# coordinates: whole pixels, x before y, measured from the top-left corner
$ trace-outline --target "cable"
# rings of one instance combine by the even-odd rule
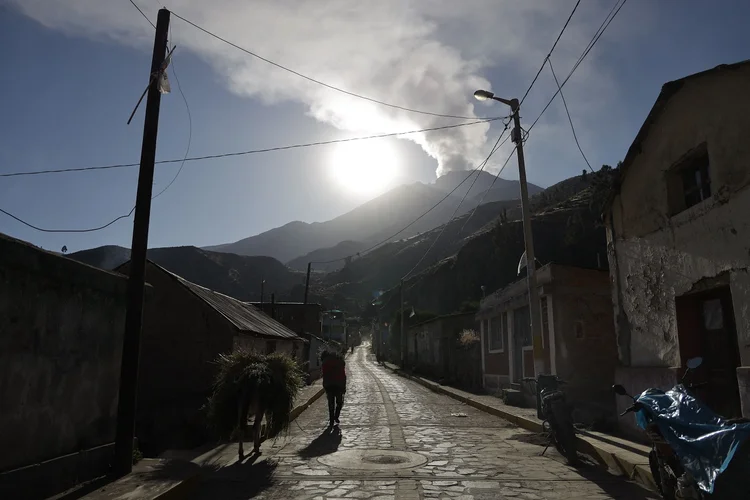
[[[366,96],[340,88],[313,78],[287,67],[261,56],[230,41],[204,28],[173,12],[171,12],[173,16],[183,21],[197,29],[235,48],[271,65],[314,83],[335,91],[357,98],[385,106],[409,112],[414,113],[438,117],[474,120],[478,117],[443,114],[430,112],[393,104]]]
[[[550,59],[548,59],[547,62],[548,63],[554,79],[557,85],[571,128],[575,142],[583,158],[588,166],[589,170],[593,173],[595,173],[590,163],[582,149],[578,139],[566,101],[559,82],[554,70]]]
[[[41,232],[52,233],[84,233],[98,231],[110,226],[122,219],[130,217],[130,216],[136,208],[134,206],[129,213],[116,218],[104,225],[95,228],[83,229],[49,229],[41,228],[31,224],[8,212],[0,208],[0,212],[31,228]]]
[[[618,0],[598,30],[567,76],[561,84],[558,89],[545,106],[542,111],[529,128],[528,133],[534,127],[541,117],[546,111],[568,81],[591,50],[601,37],[604,32],[620,11],[627,1],[628,0],[622,0],[621,4]]]
[[[456,238],[460,235],[477,210],[482,204],[486,196],[492,188],[502,172],[512,157],[516,152],[516,148],[513,149],[497,173],[491,184],[487,190],[483,194],[479,202],[476,207],[475,207],[458,232]]]
[[[134,1],[135,0],[129,0],[130,2],[147,21],[155,30],[157,28],[156,27],[153,23],[145,14],[140,8]]]
[[[311,264],[328,264],[340,261],[357,256],[361,256],[388,242],[393,238],[397,236],[423,218],[448,198],[462,185],[470,178],[472,174],[478,170],[481,166],[477,166],[476,168],[471,170],[467,176],[456,186],[441,199],[430,208],[406,226],[386,238],[362,251],[343,257],[326,261],[311,261]],[[508,124],[506,124],[500,136],[500,139],[508,127]],[[486,163],[487,159],[482,163]]]
[[[454,211],[451,217],[442,227],[437,236],[422,256],[417,262],[401,279],[403,282],[413,272],[418,268],[443,234],[445,230],[453,219],[454,219],[460,207],[463,203],[468,195],[471,189],[470,187],[464,195],[461,201]],[[508,125],[506,125],[490,152],[481,165],[480,172],[483,171],[487,163],[491,157],[499,148],[500,141],[508,128]]]
[[[444,126],[427,128],[403,132],[399,132],[332,140],[298,144],[237,152],[209,155],[179,159],[162,160],[154,162],[157,164],[178,163],[185,161],[197,161],[278,151],[334,144],[338,143],[358,141],[400,136],[455,128],[496,121],[502,118],[490,118],[476,121]],[[141,163],[130,163],[128,164],[117,164],[101,166],[83,167],[6,173],[0,174],[0,177],[10,177],[88,171],[136,167]]]
[[[547,55],[543,61],[539,69],[528,88],[521,99],[519,105],[523,103],[542,71],[545,65],[546,61],[550,58],[552,53],[556,47],[557,44],[561,38],[567,27],[578,7],[580,3],[580,0],[577,1],[572,11],[566,21],[563,27]]]

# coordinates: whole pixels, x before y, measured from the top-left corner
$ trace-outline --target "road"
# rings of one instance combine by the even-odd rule
[[[552,449],[540,456],[543,447],[538,436],[521,429],[500,418],[487,414],[445,396],[437,394],[374,363],[366,347],[361,347],[347,361],[348,386],[340,427],[329,431],[325,397],[321,398],[297,419],[286,436],[264,443],[261,456],[208,475],[196,489],[194,499],[352,499],[405,500],[449,498],[463,500],[516,499],[644,499],[657,497],[636,485],[602,471],[592,465],[576,469],[566,465],[563,458]]]

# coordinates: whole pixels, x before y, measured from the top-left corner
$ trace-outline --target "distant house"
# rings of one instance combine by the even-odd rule
[[[649,387],[669,388],[681,377],[688,358],[702,356],[705,362],[695,375],[697,381],[709,384],[697,393],[710,407],[726,416],[750,416],[750,92],[750,60],[734,64],[724,65],[665,84],[621,165],[621,178],[606,214],[608,247],[621,369],[617,373],[617,380],[635,394]],[[620,407],[628,403],[621,399]]]
[[[347,321],[344,312],[337,310],[323,311],[322,326],[322,338],[325,340],[332,340],[346,346],[348,340],[347,333]]]
[[[553,264],[548,264],[536,270],[542,317],[541,326],[545,373],[557,375],[566,382],[565,390],[568,398],[579,412],[577,418],[584,421],[614,420],[614,397],[611,390],[617,359],[609,279],[606,271]],[[531,387],[521,381],[525,377],[534,377],[534,360],[530,324],[527,280],[521,279],[487,296],[482,302],[476,316],[480,323],[483,379],[485,389],[493,393],[507,388],[525,391],[529,404],[534,398]]]
[[[316,303],[290,302],[277,302],[252,302],[251,304],[259,308],[264,312],[296,333],[309,342],[305,347],[302,359],[306,362],[305,367],[311,381],[321,377],[321,370],[320,351],[330,346],[322,338],[322,306]]]
[[[47,498],[82,482],[107,474],[113,457],[126,303],[127,278],[121,275],[98,269],[43,250],[25,242],[0,234],[0,472],[0,498]]]
[[[210,394],[216,371],[215,361],[220,354],[230,352],[237,347],[250,348],[263,353],[286,352],[301,360],[303,352],[304,339],[252,305],[190,282],[148,260],[146,271],[146,279],[153,289],[150,299],[145,303],[138,389],[138,410],[136,434],[146,454],[154,454],[167,447],[192,447],[201,444],[206,437],[205,423],[201,419],[199,410]],[[130,261],[118,267],[117,271],[128,274]]]
[[[420,373],[469,389],[478,389],[481,385],[481,352],[479,342],[469,342],[465,346],[460,343],[461,335],[463,331],[475,332],[477,326],[474,312],[439,316],[408,328],[406,335],[406,366],[412,367]]]

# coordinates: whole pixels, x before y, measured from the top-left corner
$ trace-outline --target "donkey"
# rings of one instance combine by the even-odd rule
[[[247,427],[248,419],[251,414],[254,416],[254,422],[252,428],[253,454],[260,454],[262,420],[266,411],[265,405],[261,404],[260,395],[260,391],[247,387],[241,392],[238,402],[238,456],[240,461],[244,459],[243,441]]]

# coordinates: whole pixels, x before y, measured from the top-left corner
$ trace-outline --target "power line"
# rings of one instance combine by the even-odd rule
[[[455,128],[496,121],[506,117],[498,117],[479,120],[469,122],[402,132],[389,133],[358,137],[289,145],[228,153],[156,161],[157,164],[179,163],[185,161],[197,161],[255,154],[326,145],[341,143],[400,136]],[[126,164],[116,164],[100,166],[82,167],[6,173],[0,174],[0,177],[9,177],[64,173],[137,167],[141,163],[128,163]]]
[[[121,220],[130,217],[136,208],[134,206],[129,213],[125,215],[122,215],[103,225],[95,228],[79,229],[48,229],[39,227],[29,223],[10,213],[0,208],[0,212],[14,219],[23,225],[41,232],[50,233],[85,233],[98,231],[104,229]]]
[[[517,148],[513,148],[511,152],[495,176],[492,183],[486,191],[483,194],[479,202],[465,221],[461,228],[457,233],[457,237],[461,234],[468,223],[474,215],[477,210],[482,204],[486,196],[491,190],[495,183],[499,178],[499,176],[507,165],[510,160],[515,153]]]
[[[526,98],[537,80],[543,69],[547,60],[549,59],[557,44],[561,38],[567,27],[578,7],[580,3],[580,0],[577,0],[576,4],[571,12],[558,36],[556,39],[547,55],[543,61],[539,69],[528,88],[521,99],[519,105],[523,103]]]
[[[425,111],[393,104],[377,99],[365,96],[318,80],[275,62],[240,46],[208,30],[185,18],[176,13],[172,12],[173,16],[183,21],[201,31],[235,48],[271,65],[314,83],[335,91],[357,98],[385,106],[409,112],[414,113],[438,117],[473,120],[477,117],[444,114]]]
[[[129,0],[130,2],[154,29],[156,29],[156,27],[154,23],[149,19],[141,9],[134,1],[135,0]]]
[[[477,171],[488,160],[485,160],[482,164],[471,170],[466,177],[440,200],[410,223],[396,232],[384,239],[362,251],[343,257],[326,261],[311,261],[311,264],[328,264],[340,261],[357,256],[362,256],[382,245],[388,242],[412,226],[427,215],[438,206],[447,199]],[[504,129],[500,137],[501,137],[507,129],[508,125],[506,124]]]
[[[589,170],[593,173],[594,171],[590,163],[582,149],[577,136],[567,104],[558,79],[552,66],[551,59],[548,59],[547,62],[548,63],[554,79],[557,85],[571,128],[575,142],[583,158],[588,166]]]
[[[620,11],[625,4],[627,0],[622,0],[621,4],[618,0],[608,15],[602,23],[592,39],[575,64],[569,73],[560,85],[558,89],[529,128],[529,133],[549,107],[561,90],[565,85],[591,50]]]
[[[450,223],[455,217],[460,207],[463,203],[471,190],[471,186],[464,195],[454,211],[451,217],[442,227],[436,238],[432,242],[431,244],[422,256],[417,262],[401,279],[404,280],[416,270],[436,244],[437,242],[443,234]],[[489,154],[482,163],[479,172],[483,171],[489,160],[499,147],[500,142],[509,125],[506,125],[490,152]],[[478,179],[479,174],[478,172],[477,177]]]

